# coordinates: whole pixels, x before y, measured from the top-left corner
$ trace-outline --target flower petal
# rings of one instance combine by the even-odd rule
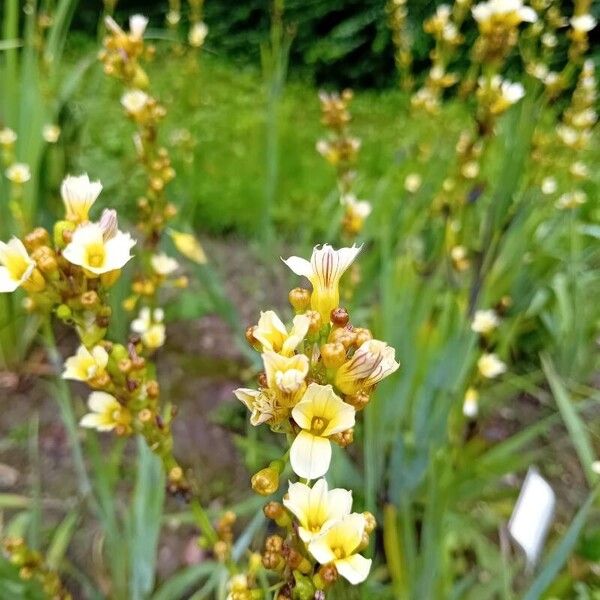
[[[355,585],[364,581],[367,577],[370,571],[372,560],[364,557],[358,554],[354,554],[346,558],[334,561],[337,570],[341,576],[348,580],[351,584]]]
[[[306,431],[301,431],[297,436],[292,444],[290,451],[290,460],[292,468],[298,476],[308,479],[314,479],[320,477],[326,473],[330,465],[332,452],[330,443],[328,439],[316,436]]]
[[[310,262],[302,257],[293,256],[285,260],[282,257],[282,260],[296,275],[303,276],[309,279],[313,276],[313,269]]]

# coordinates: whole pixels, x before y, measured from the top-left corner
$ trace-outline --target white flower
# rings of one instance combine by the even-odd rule
[[[522,22],[527,22],[534,23],[537,19],[537,13],[530,7],[524,6],[522,0],[488,0],[490,1],[480,3],[473,7],[472,12],[474,19],[480,24],[484,24],[495,19],[500,19],[504,20],[510,25],[517,25]]]
[[[574,177],[581,178],[586,178],[589,174],[589,169],[583,162],[577,161],[573,163],[569,166],[569,171]]]
[[[305,315],[295,315],[292,328],[288,334],[288,330],[274,311],[261,312],[260,318],[257,325],[253,330],[253,337],[261,343],[263,351],[272,351],[283,354],[285,356],[291,356],[298,345],[300,344],[307,334],[310,322],[309,318]]]
[[[512,83],[508,81],[503,81],[501,85],[501,91],[503,99],[510,104],[514,104],[524,97],[525,93],[524,86],[520,83]]]
[[[6,127],[0,130],[0,146],[10,147],[16,142],[17,138],[17,134],[10,128]]]
[[[366,200],[357,200],[356,196],[352,194],[346,194],[341,196],[340,202],[344,206],[357,218],[364,220],[371,214],[372,208],[371,203]]]
[[[480,310],[476,311],[471,326],[472,331],[482,334],[489,334],[499,325],[500,321],[496,313],[492,308],[487,310]]]
[[[124,233],[118,230],[112,231],[107,235],[105,230],[100,223],[86,223],[78,227],[73,233],[72,240],[63,251],[63,257],[73,264],[83,267],[88,275],[95,276],[122,268],[132,257],[130,250],[136,244],[128,233]]]
[[[287,357],[272,351],[264,351],[262,357],[265,369],[268,387],[276,393],[281,404],[285,406],[293,406],[300,398],[306,386],[305,380],[309,367],[309,361],[306,355],[300,354]]]
[[[63,181],[61,185],[61,195],[65,208],[65,218],[76,223],[81,223],[87,221],[89,217],[89,211],[102,190],[102,184],[98,181],[91,182],[87,174],[77,176],[67,176]]]
[[[151,265],[156,274],[165,277],[171,274],[176,271],[179,267],[177,260],[163,253],[152,255],[151,260]]]
[[[587,195],[581,190],[575,190],[563,194],[558,198],[555,205],[558,209],[562,210],[569,209],[573,209],[583,204],[587,201]]]
[[[52,144],[57,142],[60,136],[61,132],[60,127],[54,124],[46,124],[43,128],[42,133],[43,139],[47,142]]]
[[[150,96],[141,90],[130,90],[121,96],[121,103],[129,115],[138,116],[146,109]]]
[[[578,32],[582,32],[586,33],[591,31],[596,27],[597,23],[596,19],[592,15],[588,14],[584,14],[580,15],[574,16],[570,19],[570,24],[572,28]]]
[[[554,34],[547,32],[542,35],[541,40],[543,45],[548,48],[555,48],[558,42],[557,38]]]
[[[88,405],[91,412],[87,414],[81,419],[80,424],[82,427],[91,428],[101,431],[110,431],[118,427],[128,429],[131,420],[131,416],[127,408],[121,405],[115,397],[110,394],[100,391],[96,391],[91,393],[88,399]]]
[[[546,195],[550,195],[556,192],[557,188],[557,180],[553,177],[549,176],[542,179],[541,187],[542,193]]]
[[[235,396],[251,411],[250,423],[255,426],[268,422],[273,425],[283,420],[287,415],[287,411],[278,402],[276,394],[271,390],[267,389],[259,390],[255,390],[247,388],[239,388],[234,391]]]
[[[308,550],[321,565],[333,564],[340,575],[355,585],[365,580],[369,573],[372,561],[358,554],[365,530],[366,522],[364,515],[354,513],[345,516],[330,527],[322,534],[309,543]]]
[[[14,163],[8,167],[5,172],[6,177],[12,182],[18,184],[23,184],[27,182],[31,179],[31,173],[30,169],[28,165],[24,163]]]
[[[68,358],[65,362],[65,369],[62,375],[63,379],[68,379],[86,382],[94,378],[105,370],[108,363],[108,354],[102,346],[94,346],[90,352],[84,345],[80,345],[75,355]]]
[[[133,37],[137,39],[142,39],[148,23],[148,18],[142,15],[136,14],[138,15],[132,15],[129,20],[129,26],[130,32]]]
[[[325,474],[329,468],[332,452],[329,437],[347,430],[353,427],[355,422],[355,408],[344,402],[335,394],[331,385],[320,385],[312,382],[308,387],[302,399],[292,410],[292,417],[301,430],[292,443],[290,450],[290,460],[292,468],[298,476],[308,479],[315,479]]]
[[[132,321],[131,326],[132,331],[139,334],[144,345],[149,348],[153,349],[158,348],[164,345],[166,335],[164,323],[164,311],[158,307],[152,311],[147,307],[143,307],[140,311],[138,318]]]
[[[329,244],[325,244],[320,248],[316,245],[313,250],[310,262],[306,259],[294,256],[283,261],[295,274],[307,277],[313,286],[311,298],[311,307],[320,313],[324,323],[329,323],[331,311],[339,306],[339,282],[341,277],[355,259],[362,247],[353,246],[349,248],[342,248],[336,251]]]
[[[363,390],[368,390],[380,381],[395,372],[401,366],[395,359],[395,350],[382,341],[372,339],[364,342],[354,353],[350,359],[340,366],[335,375],[335,386],[345,394],[355,394]]]
[[[30,278],[35,267],[35,263],[30,257],[23,243],[17,237],[12,237],[8,243],[0,242],[0,293],[13,292]]]
[[[405,189],[410,192],[413,193],[417,192],[421,186],[422,182],[422,179],[420,175],[416,173],[410,173],[406,178],[404,184]]]
[[[501,361],[495,353],[485,353],[478,360],[477,364],[479,371],[483,377],[490,378],[494,378],[506,372],[507,368],[504,362]]]
[[[208,34],[208,26],[203,22],[201,21],[194,24],[190,29],[188,36],[188,40],[190,45],[197,48],[202,47]]]
[[[284,505],[298,520],[298,533],[303,542],[309,543],[330,526],[338,520],[351,513],[352,503],[352,491],[340,488],[329,490],[325,479],[318,479],[312,488],[302,483],[290,483],[287,494],[282,501]]]
[[[472,388],[468,388],[465,394],[463,405],[463,415],[470,419],[474,419],[477,417],[479,409],[478,404],[479,395],[476,389]]]

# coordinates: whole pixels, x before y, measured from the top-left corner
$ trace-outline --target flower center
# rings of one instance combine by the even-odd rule
[[[104,264],[105,256],[105,252],[104,247],[100,244],[96,244],[89,247],[87,253],[87,262],[89,266],[94,267],[100,267]]]
[[[343,548],[338,546],[339,547],[336,547],[332,548],[333,553],[337,560],[338,559],[342,559],[345,557],[345,553]]]
[[[313,417],[311,423],[311,432],[315,435],[320,435],[324,431],[327,426],[329,422],[328,420],[322,417]]]

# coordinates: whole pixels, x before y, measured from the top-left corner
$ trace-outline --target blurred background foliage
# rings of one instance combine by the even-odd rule
[[[397,79],[394,65],[391,35],[387,25],[386,0],[285,0],[285,21],[295,35],[290,56],[293,77],[302,77],[320,86],[363,88],[393,88]],[[268,4],[265,0],[243,0],[234,2],[206,2],[205,19],[211,26],[208,50],[242,65],[257,64],[260,58],[259,51],[260,43],[267,37],[270,24]],[[422,23],[444,0],[408,0],[408,30],[413,41],[414,67],[417,74],[428,68],[428,55],[432,47],[432,38],[423,32]],[[123,0],[118,3],[116,15],[121,18],[136,11],[141,11],[151,16],[151,24],[163,26],[167,3],[159,1]],[[74,27],[90,34],[95,33],[99,17],[102,12],[100,2],[81,4],[74,18]],[[468,52],[476,35],[476,27],[472,19],[465,31],[466,42],[456,60],[456,70],[466,69],[469,62]],[[556,70],[566,63],[566,40],[561,40],[563,52],[556,53],[563,64],[548,65]],[[572,12],[572,1],[562,0],[556,3],[565,15]],[[590,12],[600,18],[600,3],[594,2]],[[600,49],[596,43],[591,57],[600,56]],[[592,44],[600,34],[597,30],[591,34]]]

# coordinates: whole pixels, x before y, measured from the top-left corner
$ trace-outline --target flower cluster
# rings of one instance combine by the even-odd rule
[[[149,20],[141,15],[133,15],[129,21],[129,32],[124,31],[111,17],[107,17],[105,21],[107,29],[107,33],[103,43],[104,49],[100,52],[99,57],[103,64],[105,73],[122,81],[129,87],[143,89],[147,87],[149,82],[147,74],[140,64],[140,60],[153,56],[155,52],[154,46],[144,45],[143,36]]]
[[[537,13],[530,7],[524,5],[522,0],[488,0],[473,6],[472,13],[479,30],[479,36],[474,47],[474,58],[480,62],[501,64],[518,41],[518,28],[523,23],[534,23],[537,19]]]
[[[311,486],[301,482],[290,483],[282,502],[269,502],[264,509],[265,515],[286,531],[286,536],[272,535],[266,539],[262,560],[263,566],[280,574],[284,583],[280,589],[278,600],[296,597],[316,597],[316,591],[326,590],[342,577],[355,586],[364,581],[369,573],[372,561],[360,553],[369,546],[369,537],[377,525],[371,513],[352,513],[352,492],[343,488],[329,489],[325,479],[319,479]]]
[[[463,22],[468,13],[468,1],[456,2],[452,8],[445,4],[439,5],[434,14],[424,22],[423,30],[435,39],[435,46],[431,53],[432,65],[424,84],[411,98],[411,104],[413,108],[424,110],[432,115],[438,112],[443,91],[457,83],[458,79],[456,74],[448,72],[448,67],[457,49],[463,42],[463,35],[459,32]]]
[[[389,0],[385,7],[388,14],[388,22],[391,33],[395,51],[394,56],[395,64],[400,76],[400,84],[402,88],[407,91],[411,90],[413,85],[413,77],[411,72],[411,68],[413,60],[412,53],[412,40],[408,30],[407,21],[408,11],[406,5],[406,0]]]
[[[581,68],[570,103],[563,113],[561,121],[552,132],[539,132],[534,139],[533,157],[539,165],[539,183],[542,193],[554,201],[555,206],[560,210],[574,209],[587,201],[587,195],[585,191],[585,181],[590,177],[590,170],[587,164],[587,156],[592,138],[592,130],[598,118],[595,108],[597,94],[595,71],[592,60],[586,60]]]
[[[19,569],[19,577],[25,581],[36,581],[40,586],[46,598],[54,600],[72,600],[72,596],[64,587],[57,573],[49,567],[40,552],[30,549],[22,538],[8,537],[3,540],[3,552],[10,563]]]
[[[478,401],[479,395],[478,388],[487,380],[496,378],[506,372],[507,366],[493,351],[496,330],[501,325],[502,321],[500,314],[505,311],[509,304],[508,298],[503,298],[495,309],[482,309],[476,311],[471,322],[471,330],[478,335],[482,351],[476,363],[477,373],[472,384],[466,391],[463,407],[463,414],[470,419],[474,419],[478,413]]]
[[[60,187],[65,210],[64,219],[55,223],[52,236],[44,228],[36,228],[21,240],[14,237],[7,243],[0,243],[0,292],[14,292],[19,287],[27,292],[26,307],[46,317],[52,314],[75,329],[81,342],[76,354],[66,360],[62,378],[84,382],[93,390],[88,398],[89,414],[83,417],[80,425],[102,431],[113,431],[118,435],[141,434],[150,446],[162,459],[170,478],[172,491],[187,491],[183,473],[173,457],[170,423],[173,414],[163,414],[159,401],[159,384],[154,378],[154,367],[146,357],[165,333],[133,323],[138,334],[132,335],[126,345],[107,341],[106,336],[111,314],[108,296],[111,288],[119,278],[122,269],[132,258],[131,250],[136,243],[129,234],[119,230],[116,210],[105,209],[97,221],[90,220],[90,212],[102,189],[101,184],[82,175],[67,177]],[[159,321],[157,314],[152,316],[153,321]]]
[[[252,425],[266,424],[275,432],[285,434],[291,443],[288,453],[253,476],[252,483],[254,490],[264,495],[274,494],[279,487],[279,479],[288,458],[295,474],[308,482],[326,475],[332,460],[332,443],[344,447],[352,443],[356,416],[368,403],[377,383],[398,369],[394,350],[384,342],[374,339],[369,329],[351,326],[348,312],[339,306],[339,281],[361,249],[354,246],[337,250],[326,244],[314,249],[310,261],[293,255],[284,262],[293,272],[308,279],[313,289],[294,288],[288,297],[296,315],[288,328],[273,311],[262,312],[258,324],[247,329],[247,339],[262,356],[264,371],[258,377],[259,389],[241,388],[234,393],[250,410]],[[358,555],[369,529],[369,520],[363,516],[350,514],[350,492],[333,490],[327,494],[327,484],[322,479],[311,488],[303,484],[292,484],[284,504],[296,519],[299,528],[297,536],[282,508],[271,515],[281,525],[289,525],[288,540],[268,541],[264,564],[283,572],[287,563],[296,578],[315,573],[315,560],[330,574],[326,577],[322,574],[310,584],[322,590],[323,578],[333,581],[338,573],[355,584],[366,577],[369,562]],[[341,498],[348,509],[342,511]]]
[[[318,141],[316,147],[318,152],[332,165],[336,168],[338,186],[340,194],[340,201],[344,209],[344,216],[342,222],[343,232],[350,238],[354,238],[362,229],[366,218],[370,215],[372,208],[370,203],[365,200],[358,200],[353,191],[356,174],[354,167],[357,159],[361,144],[359,139],[351,135],[348,129],[348,125],[351,120],[349,106],[353,93],[349,90],[344,90],[341,94],[320,92],[319,96],[322,114],[322,122],[330,132],[328,139],[322,139]]]

